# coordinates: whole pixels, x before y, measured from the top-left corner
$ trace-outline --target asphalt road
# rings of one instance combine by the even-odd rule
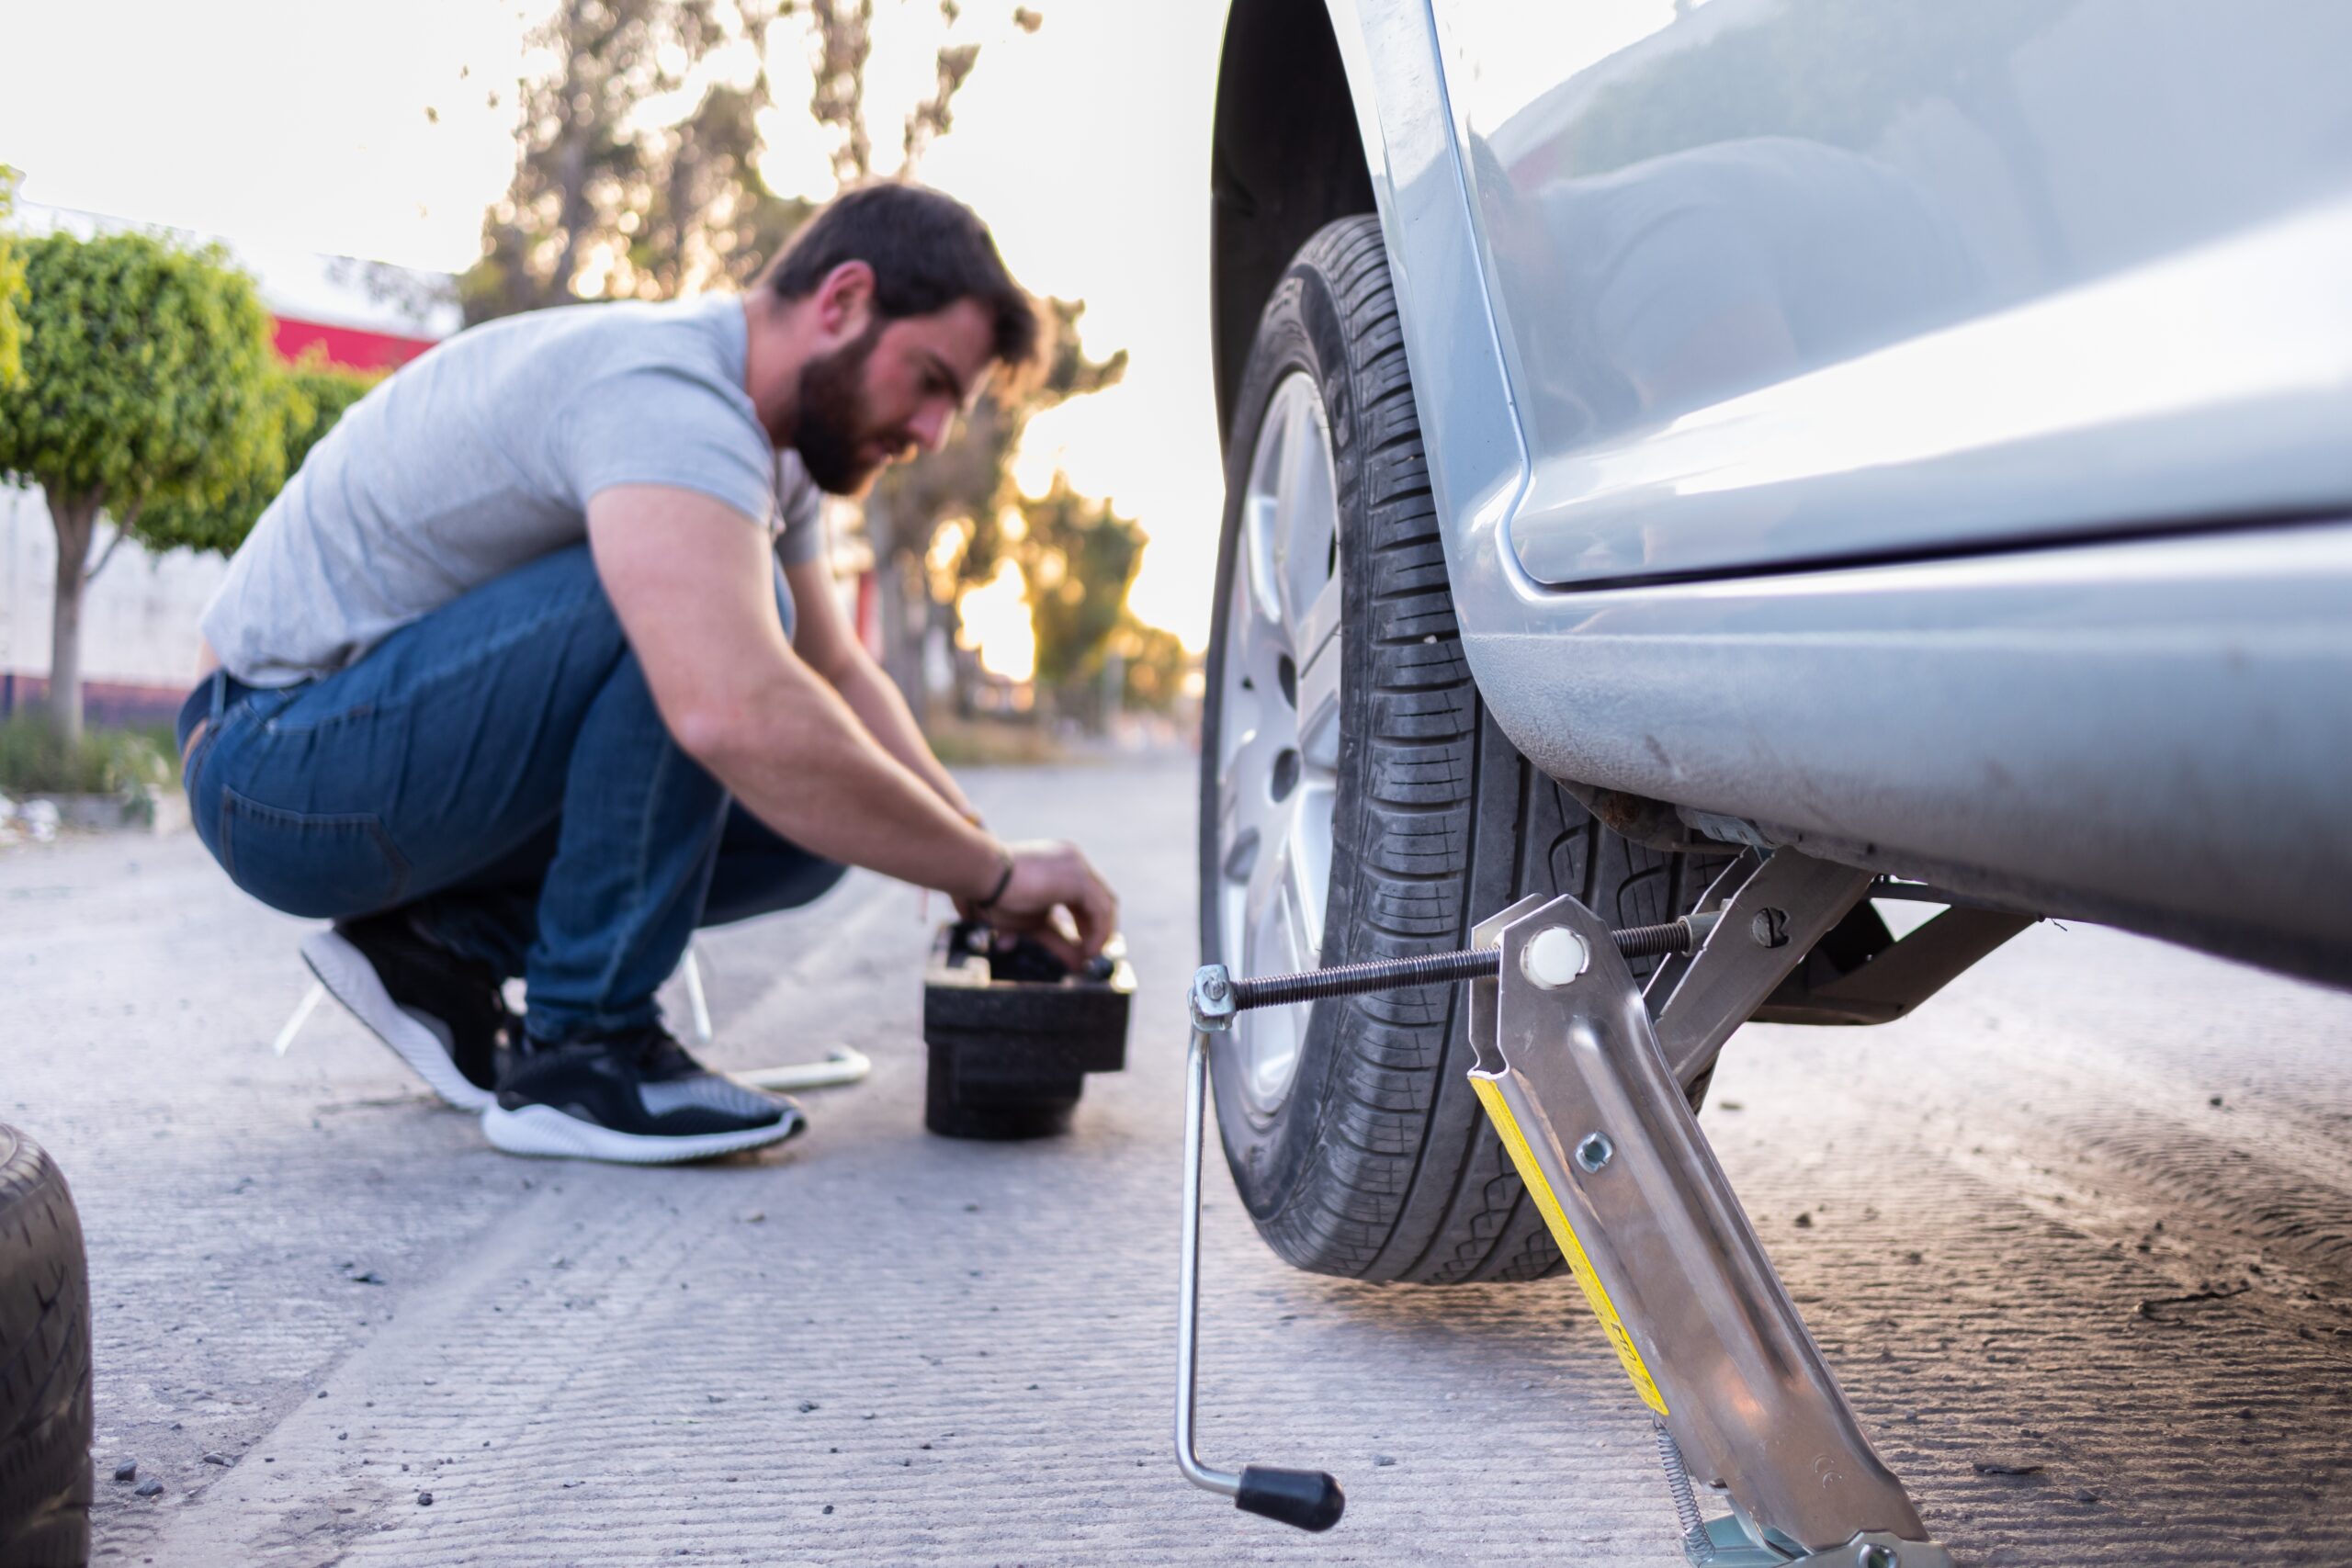
[[[266,1047],[304,987],[293,923],[242,899],[187,837],[27,846],[0,855],[0,1111],[46,1142],[72,1178],[89,1235],[96,1317],[100,1560],[165,1564],[1407,1562],[1679,1562],[1645,1418],[1568,1283],[1423,1292],[1358,1287],[1288,1271],[1258,1245],[1218,1168],[1206,1213],[1204,1450],[1212,1461],[1326,1465],[1350,1486],[1349,1517],[1327,1538],[1300,1538],[1183,1486],[1168,1454],[1183,982],[1193,961],[1189,765],[1166,761],[975,775],[980,803],[1005,829],[1080,837],[1119,885],[1143,988],[1125,1075],[1093,1082],[1070,1137],[1019,1146],[949,1143],[922,1132],[918,966],[928,930],[906,889],[857,878],[819,908],[718,933],[707,943],[722,1066],[754,1066],[854,1043],[876,1063],[865,1085],[807,1096],[814,1132],[768,1158],[657,1171],[515,1161],[488,1149],[472,1121],[425,1100],[394,1058],[328,1005],[282,1060]],[[2098,930],[2040,928],[2017,940],[1915,1020],[1879,1031],[1749,1030],[1732,1043],[1704,1122],[1867,1426],[1965,1563],[2345,1563],[2352,1553],[2352,999]],[[128,1457],[165,1489],[150,1500],[107,1478]]]

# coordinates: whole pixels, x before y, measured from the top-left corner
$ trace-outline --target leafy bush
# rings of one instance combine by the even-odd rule
[[[19,309],[25,293],[25,266],[5,225],[12,211],[17,171],[0,164],[0,387],[13,386],[21,377],[23,322]]]
[[[985,719],[961,719],[941,715],[926,730],[926,737],[938,758],[949,767],[1029,766],[1060,762],[1068,760],[1057,739],[1044,725],[1032,722],[1011,722]]]
[[[249,471],[222,496],[211,499],[186,498],[158,502],[142,510],[132,535],[145,547],[158,552],[178,547],[232,554],[293,473],[334,423],[383,378],[334,367],[315,345],[301,360],[269,375],[271,395],[280,406],[282,434],[279,451],[261,454]]]
[[[35,794],[133,794],[151,797],[176,786],[177,767],[168,727],[87,730],[77,744],[69,744],[38,714],[19,713],[0,723],[0,794],[17,798]]]

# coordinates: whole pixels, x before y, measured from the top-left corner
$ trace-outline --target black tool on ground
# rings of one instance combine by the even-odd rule
[[[979,921],[958,921],[941,928],[925,976],[924,1036],[930,1052],[924,1123],[935,1134],[1004,1141],[1052,1135],[1067,1131],[1088,1074],[1123,1070],[1134,975],[1116,939],[1102,956],[1076,974],[1035,940],[995,932]]]

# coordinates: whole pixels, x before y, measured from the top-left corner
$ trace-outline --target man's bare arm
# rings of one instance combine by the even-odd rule
[[[767,537],[751,520],[711,497],[667,486],[624,486],[598,493],[588,507],[588,533],[597,569],[672,736],[748,809],[783,835],[817,854],[866,867],[973,902],[1003,886],[996,907],[1014,919],[1045,920],[1056,907],[1068,908],[1083,952],[1096,952],[1115,924],[1115,899],[1070,845],[1023,845],[1012,851],[1008,881],[1006,847],[963,818],[933,787],[880,746],[838,694],[793,652],[776,613]]]
[[[787,567],[785,573],[797,608],[793,645],[805,662],[831,684],[882,747],[932,786],[955,809],[968,818],[974,816],[967,798],[931,749],[902,694],[854,636],[835,598],[830,566],[821,560]]]

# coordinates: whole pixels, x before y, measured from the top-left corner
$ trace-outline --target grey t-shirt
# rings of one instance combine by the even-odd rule
[[[780,564],[813,560],[821,551],[820,498],[796,454],[773,448],[744,387],[748,329],[739,298],[715,296],[668,304],[617,303],[550,309],[481,324],[440,344],[373,389],[344,415],[258,520],[201,619],[203,636],[232,675],[254,686],[282,686],[344,669],[392,632],[488,581],[585,537],[585,505],[600,491],[624,484],[667,484],[711,495],[770,531]]]

